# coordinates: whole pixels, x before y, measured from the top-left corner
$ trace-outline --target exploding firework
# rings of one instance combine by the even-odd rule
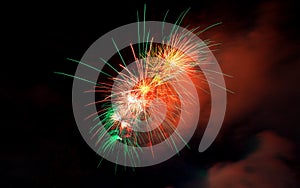
[[[188,122],[188,118],[194,118],[194,112],[191,110],[187,110],[188,106],[194,106],[199,104],[189,86],[195,84],[185,77],[199,76],[203,73],[199,65],[209,64],[208,55],[208,47],[214,45],[209,40],[203,41],[194,38],[206,29],[198,31],[199,27],[189,30],[180,30],[179,26],[187,12],[186,11],[181,14],[169,33],[165,34],[162,33],[161,41],[157,42],[154,34],[145,31],[145,18],[143,24],[143,34],[139,35],[142,28],[138,27],[138,39],[140,42],[136,45],[129,43],[132,58],[133,62],[127,63],[113,38],[112,42],[122,63],[117,64],[106,60],[100,57],[99,58],[112,73],[106,72],[95,67],[80,61],[72,60],[82,65],[95,70],[99,72],[103,78],[96,82],[80,77],[58,72],[60,74],[73,77],[79,80],[93,84],[93,88],[84,92],[99,94],[96,100],[86,104],[86,109],[90,106],[97,105],[97,111],[89,115],[85,118],[86,121],[99,122],[89,128],[89,134],[97,150],[105,158],[112,153],[116,155],[114,160],[117,164],[119,157],[130,162],[124,162],[124,166],[139,166],[140,153],[145,148],[150,148],[152,157],[157,156],[152,147],[165,141],[172,150],[179,152],[178,143],[180,142],[186,145],[187,141],[180,131],[177,130],[179,124]],[[122,152],[117,151],[121,143],[123,148]],[[163,29],[165,22],[162,22]]]

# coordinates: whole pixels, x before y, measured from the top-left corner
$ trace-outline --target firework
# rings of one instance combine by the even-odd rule
[[[189,106],[198,106],[198,99],[195,98],[195,91],[189,88],[194,87],[193,82],[187,77],[202,74],[202,70],[198,66],[209,63],[207,59],[208,46],[212,45],[209,40],[204,41],[195,39],[203,30],[197,32],[198,28],[187,30],[178,29],[180,24],[187,11],[182,13],[169,33],[163,34],[159,42],[150,32],[146,32],[145,25],[145,10],[144,12],[143,33],[141,37],[140,32],[141,29],[138,23],[138,46],[136,47],[130,43],[129,44],[134,61],[129,64],[125,61],[119,49],[116,41],[112,38],[112,42],[122,63],[117,65],[99,57],[117,76],[113,76],[95,67],[80,61],[71,60],[101,73],[109,81],[94,82],[88,79],[63,73],[58,73],[78,79],[93,84],[95,88],[85,91],[85,93],[100,93],[100,99],[86,104],[86,108],[97,105],[100,109],[87,116],[84,120],[96,122],[89,130],[89,135],[94,142],[94,146],[97,147],[97,153],[101,153],[104,158],[114,153],[114,157],[113,161],[118,164],[118,159],[122,157],[125,161],[122,165],[133,166],[139,166],[140,152],[143,152],[145,148],[150,148],[152,157],[157,156],[152,147],[165,141],[170,149],[179,152],[180,148],[178,146],[179,142],[187,144],[186,137],[178,130],[178,125],[183,122],[188,124],[190,118],[192,119],[195,114],[192,107],[191,110],[187,110]],[[120,145],[122,145],[123,150],[120,150]],[[162,22],[163,29],[165,22]],[[199,112],[195,112],[197,117]]]

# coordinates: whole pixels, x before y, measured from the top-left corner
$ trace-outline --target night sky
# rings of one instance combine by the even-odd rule
[[[300,76],[300,41],[299,14],[300,8],[296,1],[220,1],[203,1],[199,0],[161,1],[144,2],[124,1],[120,2],[110,1],[96,4],[84,2],[61,3],[45,2],[38,4],[12,4],[7,7],[11,11],[3,17],[3,52],[0,94],[2,111],[0,163],[0,187],[138,187],[172,188],[191,187],[217,188],[230,187],[260,187],[285,188],[300,187],[300,126],[299,122],[300,90],[299,86]],[[223,71],[234,78],[225,78],[227,87],[236,93],[228,95],[228,101],[226,115],[221,131],[211,147],[203,153],[198,153],[198,147],[209,116],[209,96],[202,94],[199,126],[189,144],[191,148],[186,148],[169,160],[155,166],[133,169],[129,167],[118,166],[115,175],[115,164],[105,160],[98,166],[101,159],[85,142],[79,132],[73,116],[72,105],[72,79],[53,73],[56,71],[74,74],[77,64],[66,60],[70,58],[79,60],[91,44],[104,34],[120,26],[137,21],[136,10],[142,13],[145,2],[147,6],[146,20],[162,21],[165,11],[170,10],[167,22],[174,23],[181,12],[191,7],[181,26],[187,26],[205,28],[219,21],[223,24],[210,29],[199,36],[202,39],[210,39],[222,44],[213,51]]]

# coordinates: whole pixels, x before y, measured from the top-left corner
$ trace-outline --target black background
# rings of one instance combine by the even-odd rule
[[[147,4],[146,20],[156,20],[161,21],[166,11],[170,10],[168,22],[174,23],[180,13],[190,7],[191,9],[185,20],[186,24],[191,21],[196,27],[199,22],[207,26],[222,20],[224,24],[223,29],[232,30],[244,30],[251,29],[257,16],[257,7],[263,2],[257,1],[242,2],[228,1],[200,1],[188,0],[186,1],[153,1],[143,2],[123,1],[119,2],[113,1],[93,3],[83,2],[58,3],[48,2],[13,4],[7,6],[8,13],[3,16],[3,36],[2,48],[4,48],[1,65],[1,105],[2,109],[1,124],[1,163],[0,174],[2,187],[155,187],[198,187],[205,186],[205,179],[210,168],[215,164],[226,161],[238,161],[256,148],[258,143],[254,136],[264,129],[279,130],[270,126],[266,126],[243,132],[243,136],[238,140],[231,138],[232,129],[248,122],[256,120],[255,113],[250,113],[245,117],[225,122],[231,128],[222,128],[221,133],[222,137],[204,153],[198,153],[197,147],[202,135],[201,130],[191,140],[191,150],[185,148],[180,152],[180,156],[176,156],[165,162],[151,167],[132,169],[119,166],[115,175],[115,164],[104,160],[98,168],[101,158],[90,149],[81,136],[78,130],[73,117],[71,96],[72,86],[72,79],[54,74],[55,71],[74,74],[76,65],[65,58],[80,59],[88,47],[102,35],[117,27],[136,21],[136,11],[143,12],[144,3]],[[298,44],[298,49],[290,49],[295,51],[299,51],[299,39],[297,35],[299,22],[296,18],[299,10],[297,5],[292,1],[287,1],[290,16],[285,25],[281,26],[283,33],[287,35],[287,44],[279,44],[288,48],[289,41]],[[291,124],[295,126],[287,126],[284,136],[291,139],[297,149],[295,154],[296,160],[299,152],[299,124],[296,119],[298,111],[299,98],[295,100],[294,105],[280,106],[283,114],[290,108],[295,118],[281,124]],[[299,163],[295,160],[288,161],[299,180]],[[299,89],[295,88],[286,92],[295,91],[294,95],[289,96],[298,97]],[[288,83],[292,86],[298,87],[299,77],[295,77],[295,84]],[[279,68],[283,71],[289,71],[289,67],[285,65]],[[199,179],[201,183],[193,184],[195,179]],[[284,100],[286,94],[282,94],[280,99]],[[213,9],[218,6],[219,12]]]

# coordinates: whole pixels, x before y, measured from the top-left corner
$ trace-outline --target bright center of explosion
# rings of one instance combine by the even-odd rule
[[[143,95],[147,94],[147,93],[150,89],[151,88],[147,85],[142,85],[141,87],[140,85],[140,90]]]
[[[145,79],[136,84],[136,85],[130,93],[128,94],[127,99],[128,104],[126,104],[131,112],[132,113],[131,116],[136,117],[137,117],[141,120],[144,120],[146,113],[147,115],[147,111],[150,106],[152,101],[155,97],[154,93],[155,93],[156,88],[152,85],[149,79]],[[140,118],[142,115],[144,118]]]
[[[116,121],[120,122],[120,128],[123,129],[131,129],[135,126],[139,126],[139,121],[146,121],[148,117],[149,119],[150,113],[150,108],[154,108],[155,107],[151,106],[157,94],[157,88],[156,88],[159,84],[153,79],[147,78],[143,80],[141,80],[137,83],[135,85],[130,92],[126,93],[124,93],[124,99],[126,100],[122,100],[119,104],[118,108],[111,117],[114,121]]]

